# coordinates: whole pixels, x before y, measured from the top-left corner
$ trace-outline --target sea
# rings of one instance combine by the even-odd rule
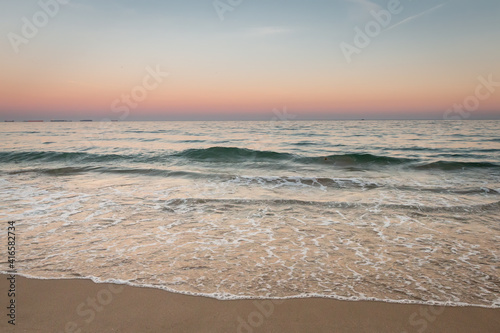
[[[41,279],[86,279],[162,289],[177,293],[210,297],[222,300],[260,298],[277,299],[319,297],[356,301],[365,300],[435,305],[500,307],[500,121],[307,121],[274,120],[270,121],[154,122],[86,122],[0,123],[0,237],[6,245],[7,221],[16,221],[16,268],[19,275]],[[0,272],[9,271],[6,248],[0,256]]]

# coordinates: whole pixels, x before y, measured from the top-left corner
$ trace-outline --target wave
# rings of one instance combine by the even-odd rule
[[[102,167],[96,167],[89,166],[85,167],[72,167],[50,168],[36,168],[19,170],[6,172],[6,173],[11,175],[33,173],[42,174],[52,176],[65,176],[81,174],[92,172],[107,174],[124,174],[146,176],[173,177],[189,177],[194,179],[207,178],[214,178],[218,176],[215,174],[207,174],[185,171],[179,171],[156,169],[134,168],[124,168]]]
[[[271,151],[262,151],[243,148],[229,147],[210,147],[212,148],[200,149],[190,149],[177,153],[173,154],[173,156],[196,160],[223,161],[254,160],[288,160],[293,159],[295,155],[287,153],[283,153]]]
[[[44,168],[24,169],[13,171],[6,172],[8,174],[13,175],[31,173],[44,174],[52,176],[57,176],[74,175],[86,173],[98,170],[102,168],[96,167],[63,167],[59,168]]]
[[[433,169],[447,171],[467,169],[474,168],[496,168],[500,167],[498,164],[487,162],[466,162],[444,161],[436,161],[438,162],[433,162],[425,164],[415,166],[416,169],[428,170]]]
[[[306,163],[321,163],[325,164],[346,165],[353,165],[351,166],[372,164],[381,165],[396,165],[413,162],[413,160],[404,158],[399,158],[384,156],[375,155],[367,153],[359,153],[357,154],[344,154],[332,155],[316,157],[303,157],[297,158],[297,160]]]
[[[69,161],[102,162],[114,161],[122,159],[127,159],[134,156],[114,154],[93,154],[82,152],[66,152],[44,151],[32,151],[30,152],[0,152],[0,161],[13,163],[30,162],[60,162]]]
[[[396,204],[368,203],[337,202],[331,201],[321,201],[290,199],[222,199],[200,198],[177,198],[175,199],[166,200],[164,210],[169,211],[176,207],[187,205],[191,207],[197,207],[204,204],[221,204],[227,207],[235,205],[257,205],[261,206],[265,205],[280,206],[284,205],[303,206],[310,206],[328,208],[340,208],[344,209],[367,208],[374,208],[379,209],[384,208],[394,210],[409,210],[423,212],[437,212],[474,213],[500,210],[500,201],[488,203],[465,206],[432,206],[418,205]]]
[[[367,179],[357,178],[337,178],[315,177],[289,176],[253,176],[233,175],[225,173],[207,173],[190,171],[148,168],[99,167],[93,166],[84,166],[82,167],[31,168],[12,171],[0,172],[1,173],[12,175],[33,173],[51,176],[68,176],[88,173],[115,174],[121,174],[154,177],[179,177],[193,179],[207,179],[222,182],[228,182],[236,185],[245,186],[249,186],[290,187],[311,187],[341,189],[350,189],[354,188],[363,190],[384,189],[414,192],[428,192],[444,194],[457,194],[468,195],[481,194],[500,195],[500,189],[495,189],[487,187],[482,187],[478,188],[474,187],[462,188],[413,186],[403,185],[397,185],[378,183]]]
[[[324,156],[305,157],[294,154],[281,152],[253,150],[251,149],[231,147],[213,147],[205,149],[191,149],[180,152],[173,155],[174,156],[195,160],[224,162],[253,161],[264,161],[268,160],[277,161],[289,161],[307,164],[316,163],[327,164],[350,165],[379,164],[400,164],[412,162],[410,159],[373,155],[368,153],[328,155]]]
[[[267,162],[277,162],[276,165],[289,165],[289,163],[304,164],[316,164],[337,167],[348,167],[361,168],[389,166],[405,166],[419,170],[442,170],[446,171],[475,168],[500,168],[499,164],[489,162],[441,161],[426,162],[416,159],[386,156],[367,153],[352,153],[317,156],[305,156],[284,152],[254,150],[250,149],[233,147],[211,147],[203,149],[190,149],[178,152],[168,153],[159,153],[148,152],[136,154],[96,154],[84,152],[31,151],[25,152],[0,152],[0,161],[6,163],[40,162],[93,163],[122,162],[145,163],[160,163],[177,161],[192,162],[244,163]]]
[[[228,174],[227,178],[230,182],[246,185],[256,185],[277,187],[282,186],[305,186],[318,187],[346,189],[353,188],[359,188],[364,190],[379,189],[392,189],[401,191],[418,192],[428,192],[446,194],[461,194],[465,195],[482,194],[486,194],[500,195],[500,190],[484,187],[479,188],[471,187],[466,188],[436,187],[413,186],[403,185],[397,185],[378,183],[367,179],[357,178],[336,178],[314,177],[286,176],[272,176],[268,177],[260,176],[229,176]]]

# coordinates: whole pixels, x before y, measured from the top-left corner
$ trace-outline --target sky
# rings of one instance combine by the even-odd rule
[[[131,120],[267,120],[277,116],[305,119],[500,119],[500,1],[496,0],[383,0],[175,0],[108,0],[25,0],[21,1],[1,1],[0,7],[0,120],[56,119]]]

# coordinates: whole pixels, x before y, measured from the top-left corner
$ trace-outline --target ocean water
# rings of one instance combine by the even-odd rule
[[[2,221],[16,220],[18,274],[38,278],[89,278],[99,282],[112,281],[222,299],[255,298],[327,297],[354,300],[382,300],[392,302],[500,307],[500,121],[271,121],[267,122],[130,122],[96,123],[0,123],[0,216]],[[5,256],[1,256],[0,271],[8,271]],[[5,225],[0,231],[1,239],[5,240],[7,229]]]

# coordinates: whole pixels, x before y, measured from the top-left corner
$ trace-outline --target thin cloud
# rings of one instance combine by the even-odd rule
[[[379,5],[369,0],[347,0],[348,2],[355,3],[360,5],[368,12],[372,11],[373,10],[380,10],[381,8]]]
[[[78,10],[94,10],[94,7],[89,4],[85,3],[70,1],[72,2],[68,2],[65,6],[68,6]]]
[[[398,26],[413,20],[418,18],[429,13],[434,11],[446,5],[449,2],[445,2],[445,3],[438,5],[427,10],[421,13],[414,15],[403,20],[385,29],[385,31],[387,31],[392,29]]]
[[[249,34],[255,36],[266,36],[277,35],[288,34],[294,31],[295,30],[286,27],[270,26],[266,27],[262,27],[254,28],[249,30]]]

